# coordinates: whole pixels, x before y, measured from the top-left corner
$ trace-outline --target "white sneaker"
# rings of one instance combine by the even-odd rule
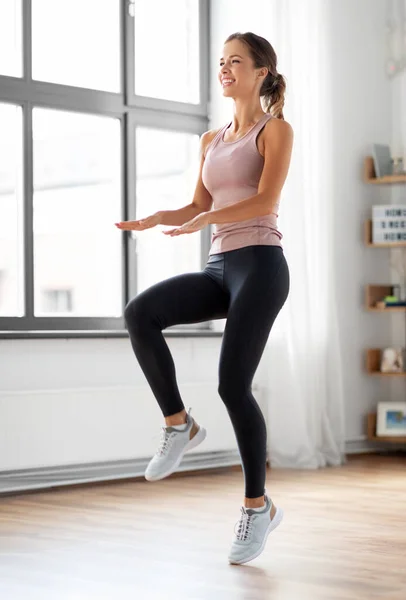
[[[191,409],[189,408],[186,418],[187,425],[185,430],[181,431],[170,426],[162,426],[162,432],[161,443],[156,453],[148,465],[145,474],[145,478],[149,481],[156,481],[167,477],[177,469],[185,453],[200,444],[206,438],[206,431],[203,427],[199,427],[190,415]]]
[[[252,560],[261,554],[264,548],[269,533],[275,529],[280,523],[283,517],[283,509],[277,508],[272,521],[270,517],[272,502],[265,493],[265,507],[260,511],[241,507],[241,516],[239,522],[235,525],[238,526],[228,559],[231,564],[242,564]]]

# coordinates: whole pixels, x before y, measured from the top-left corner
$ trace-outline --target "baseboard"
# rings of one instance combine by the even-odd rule
[[[86,483],[143,477],[145,470],[150,458],[138,459],[99,463],[71,465],[0,472],[0,494],[40,489]],[[232,466],[241,464],[240,456],[238,451],[203,452],[186,454],[177,472],[192,471]]]
[[[390,450],[391,448],[388,444],[383,442],[379,443],[375,442],[371,442],[365,437],[361,437],[353,440],[347,440],[345,444],[345,451],[347,455],[356,454],[362,454],[366,453],[370,454],[384,451],[385,450]]]
[[[0,495],[16,492],[96,482],[105,482],[123,479],[129,479],[143,477],[149,458],[124,460],[39,468],[0,472]],[[235,450],[204,452],[186,454],[177,472],[209,470],[218,468],[241,465],[240,454]],[[380,452],[384,449],[382,444],[377,445],[360,436],[360,438],[346,441],[345,452],[349,455]]]

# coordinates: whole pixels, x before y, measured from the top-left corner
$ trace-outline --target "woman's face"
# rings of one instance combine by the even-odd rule
[[[224,45],[222,57],[220,57],[218,78],[223,90],[223,96],[228,97],[246,97],[259,92],[263,81],[267,73],[267,69],[255,69],[253,61],[249,54],[248,49],[245,44],[236,39],[228,42]],[[257,77],[262,73],[263,76]]]

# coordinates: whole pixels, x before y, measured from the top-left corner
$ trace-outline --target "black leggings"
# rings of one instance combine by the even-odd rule
[[[178,324],[189,324],[227,317],[222,343],[219,366],[219,394],[225,405],[233,425],[242,462],[245,481],[245,497],[256,498],[264,494],[266,467],[266,427],[263,415],[251,391],[252,381],[266,344],[272,326],[288,295],[289,289],[289,270],[282,248],[275,246],[255,245],[210,256],[203,271],[179,275],[155,284],[132,299],[125,308],[124,316],[134,352],[139,363],[165,417],[182,411],[184,407],[177,385],[174,362],[162,332],[165,328]]]

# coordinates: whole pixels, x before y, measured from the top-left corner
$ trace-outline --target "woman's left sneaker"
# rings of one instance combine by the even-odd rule
[[[166,426],[162,426],[161,442],[159,447],[155,454],[149,463],[145,472],[145,478],[149,481],[156,481],[165,478],[174,472],[178,467],[185,453],[190,450],[198,446],[206,438],[206,430],[197,424],[191,415],[191,409],[189,408],[186,418],[185,428],[179,431],[176,427]]]
[[[265,504],[264,508],[260,510],[241,507],[241,516],[239,521],[236,525],[237,529],[228,559],[230,564],[243,564],[252,560],[261,554],[265,546],[268,535],[281,523],[283,516],[283,509],[277,508],[272,520],[270,517],[272,502],[265,493]]]

